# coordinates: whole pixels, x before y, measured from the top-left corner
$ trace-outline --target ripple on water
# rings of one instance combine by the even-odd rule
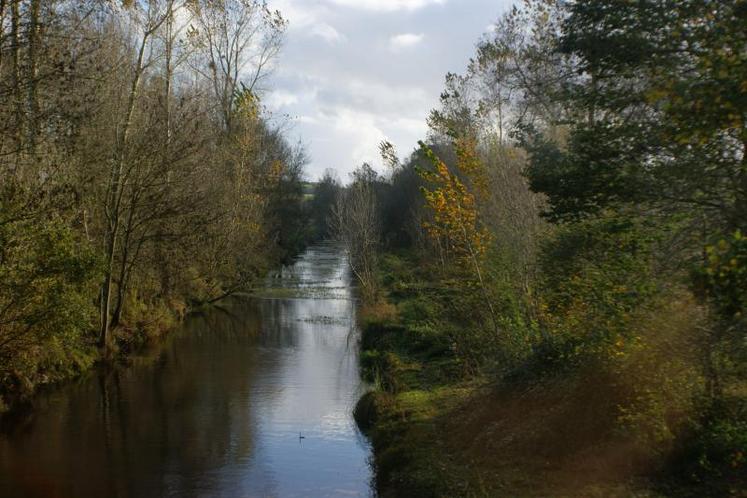
[[[44,396],[32,422],[0,437],[0,496],[48,496],[71,497],[227,496],[330,497],[370,496],[369,445],[357,430],[351,416],[353,406],[366,387],[360,381],[354,339],[354,298],[342,250],[332,244],[310,247],[294,264],[267,278],[267,289],[259,293],[262,299],[234,299],[205,314],[190,318],[155,355],[158,361],[137,361],[133,367],[99,376],[95,375]]]

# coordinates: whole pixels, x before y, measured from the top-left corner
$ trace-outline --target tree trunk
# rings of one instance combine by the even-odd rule
[[[4,23],[5,7],[6,9],[7,0],[0,0],[0,43],[4,44],[4,40],[5,36],[4,29],[5,24]],[[0,50],[0,69],[2,69],[3,52],[4,51]]]
[[[747,128],[743,128],[742,133],[742,144],[743,155],[739,170],[737,184],[737,189],[735,206],[730,229],[737,230],[747,231]]]
[[[38,111],[37,88],[38,66],[37,62],[39,45],[39,30],[40,0],[31,0],[29,7],[29,20],[27,29],[28,49],[28,57],[26,79],[27,79],[26,98],[26,146],[30,154],[34,153],[37,136],[38,124]]]
[[[118,277],[117,294],[113,314],[112,312],[111,324],[114,328],[121,323],[121,317],[126,289],[126,274],[129,256],[130,238],[132,227],[132,222],[134,207],[130,205],[130,210],[128,215],[127,226],[125,229],[124,239],[122,243],[122,252]]]
[[[14,131],[16,155],[15,174],[18,174],[18,161],[22,145],[22,138],[21,133],[23,121],[23,112],[21,104],[21,86],[20,63],[20,25],[19,0],[16,0],[11,3],[11,51],[12,62],[11,75],[12,96],[15,112],[13,127]]]
[[[108,228],[106,236],[106,264],[104,281],[102,285],[102,298],[99,345],[105,353],[108,347],[111,323],[110,318],[113,276],[118,238],[120,226],[120,208],[122,196],[122,187],[121,182],[131,123],[140,81],[144,70],[143,63],[146,45],[151,31],[147,31],[143,36],[139,49],[134,75],[131,83],[122,131],[121,138],[118,137],[115,156],[112,162],[111,177],[106,209],[108,221]]]
[[[165,144],[163,154],[162,165],[166,179],[165,188],[167,192],[166,198],[168,202],[171,187],[170,155],[172,136],[171,109],[172,61],[173,47],[173,5],[169,3],[167,12],[165,46],[165,72],[164,105],[165,135]],[[165,231],[162,220],[159,225],[156,248],[156,258],[163,263],[159,265],[161,296],[167,296],[171,295],[171,277],[170,266],[166,263],[167,257],[164,250]]]

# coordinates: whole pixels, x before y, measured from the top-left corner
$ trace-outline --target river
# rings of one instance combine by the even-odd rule
[[[352,420],[352,409],[365,388],[359,376],[353,292],[343,252],[333,244],[310,247],[293,266],[267,278],[267,288],[257,298],[234,298],[205,313],[191,316],[163,345],[133,360],[133,365],[103,374],[93,373],[72,384],[40,396],[33,415],[0,435],[0,497],[113,497],[338,497],[371,496],[370,447]]]

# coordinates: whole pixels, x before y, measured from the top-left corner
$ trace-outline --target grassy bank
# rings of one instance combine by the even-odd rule
[[[175,298],[146,304],[133,299],[120,325],[113,330],[107,359],[102,358],[94,332],[87,334],[88,338],[71,345],[66,345],[67,362],[43,363],[32,357],[28,361],[29,367],[25,370],[19,369],[4,377],[0,386],[0,417],[5,422],[25,413],[33,409],[35,395],[40,391],[63,384],[79,377],[98,365],[111,366],[128,365],[132,356],[165,340],[170,333],[177,329],[188,314],[201,310],[201,305],[190,305],[183,299]]]
[[[720,418],[733,424],[717,436],[706,436],[706,425],[665,408],[670,427],[678,427],[677,433],[658,445],[652,444],[645,424],[625,424],[626,381],[612,371],[592,364],[553,375],[527,376],[520,370],[500,375],[492,371],[474,371],[455,350],[451,339],[455,323],[444,321],[438,304],[449,293],[428,280],[428,269],[408,256],[384,257],[380,276],[385,285],[382,300],[361,310],[361,362],[365,377],[377,387],[356,406],[356,419],[373,443],[379,493],[384,497],[598,496],[744,496],[740,454],[733,450],[739,442],[738,406],[744,406],[744,396],[734,396],[729,415]],[[723,432],[735,432],[730,440]]]
[[[161,295],[157,288],[141,286],[126,295],[119,323],[112,328],[105,355],[98,344],[95,309],[82,297],[79,308],[80,319],[67,332],[67,337],[75,339],[64,342],[55,337],[40,337],[43,343],[18,354],[13,359],[14,368],[0,373],[0,418],[3,423],[9,423],[33,410],[35,397],[40,391],[51,389],[80,377],[95,368],[116,368],[129,365],[134,356],[138,356],[150,348],[156,348],[170,337],[181,325],[188,315],[202,312],[219,305],[232,297],[245,296],[256,284],[261,286],[262,278],[258,276],[255,281],[247,283],[246,289],[230,293],[217,300],[212,297],[215,293],[208,293],[199,279],[193,279],[191,287],[179,289],[167,297]],[[263,262],[263,270],[272,264],[270,260]],[[51,331],[59,331],[53,327],[58,322],[52,322]]]

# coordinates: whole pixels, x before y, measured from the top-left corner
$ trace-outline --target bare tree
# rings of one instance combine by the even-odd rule
[[[377,278],[376,273],[377,267],[378,249],[380,238],[380,222],[377,211],[375,186],[377,181],[377,174],[368,164],[364,164],[352,174],[353,182],[347,187],[339,191],[335,205],[332,211],[331,225],[336,238],[344,243],[348,255],[348,259],[351,270],[360,284],[364,299],[368,301],[375,300],[378,292]]]
[[[195,18],[191,31],[191,39],[199,49],[200,56],[194,66],[196,71],[209,81],[225,130],[230,132],[233,127],[233,119],[236,108],[236,97],[240,90],[255,94],[261,81],[268,73],[269,65],[279,52],[287,22],[278,11],[270,12],[265,1],[255,0],[193,0],[188,4]]]
[[[135,31],[140,31],[136,59],[132,72],[125,106],[120,126],[118,127],[113,156],[110,160],[111,170],[104,210],[107,220],[105,242],[105,260],[104,279],[101,291],[100,348],[106,349],[108,343],[111,319],[112,286],[115,268],[115,261],[122,222],[122,207],[124,184],[128,179],[124,176],[133,119],[142,80],[145,73],[154,61],[147,51],[154,36],[163,23],[171,16],[173,1],[169,0],[165,7],[149,1],[142,11],[138,5],[133,6],[132,18],[135,22]]]

